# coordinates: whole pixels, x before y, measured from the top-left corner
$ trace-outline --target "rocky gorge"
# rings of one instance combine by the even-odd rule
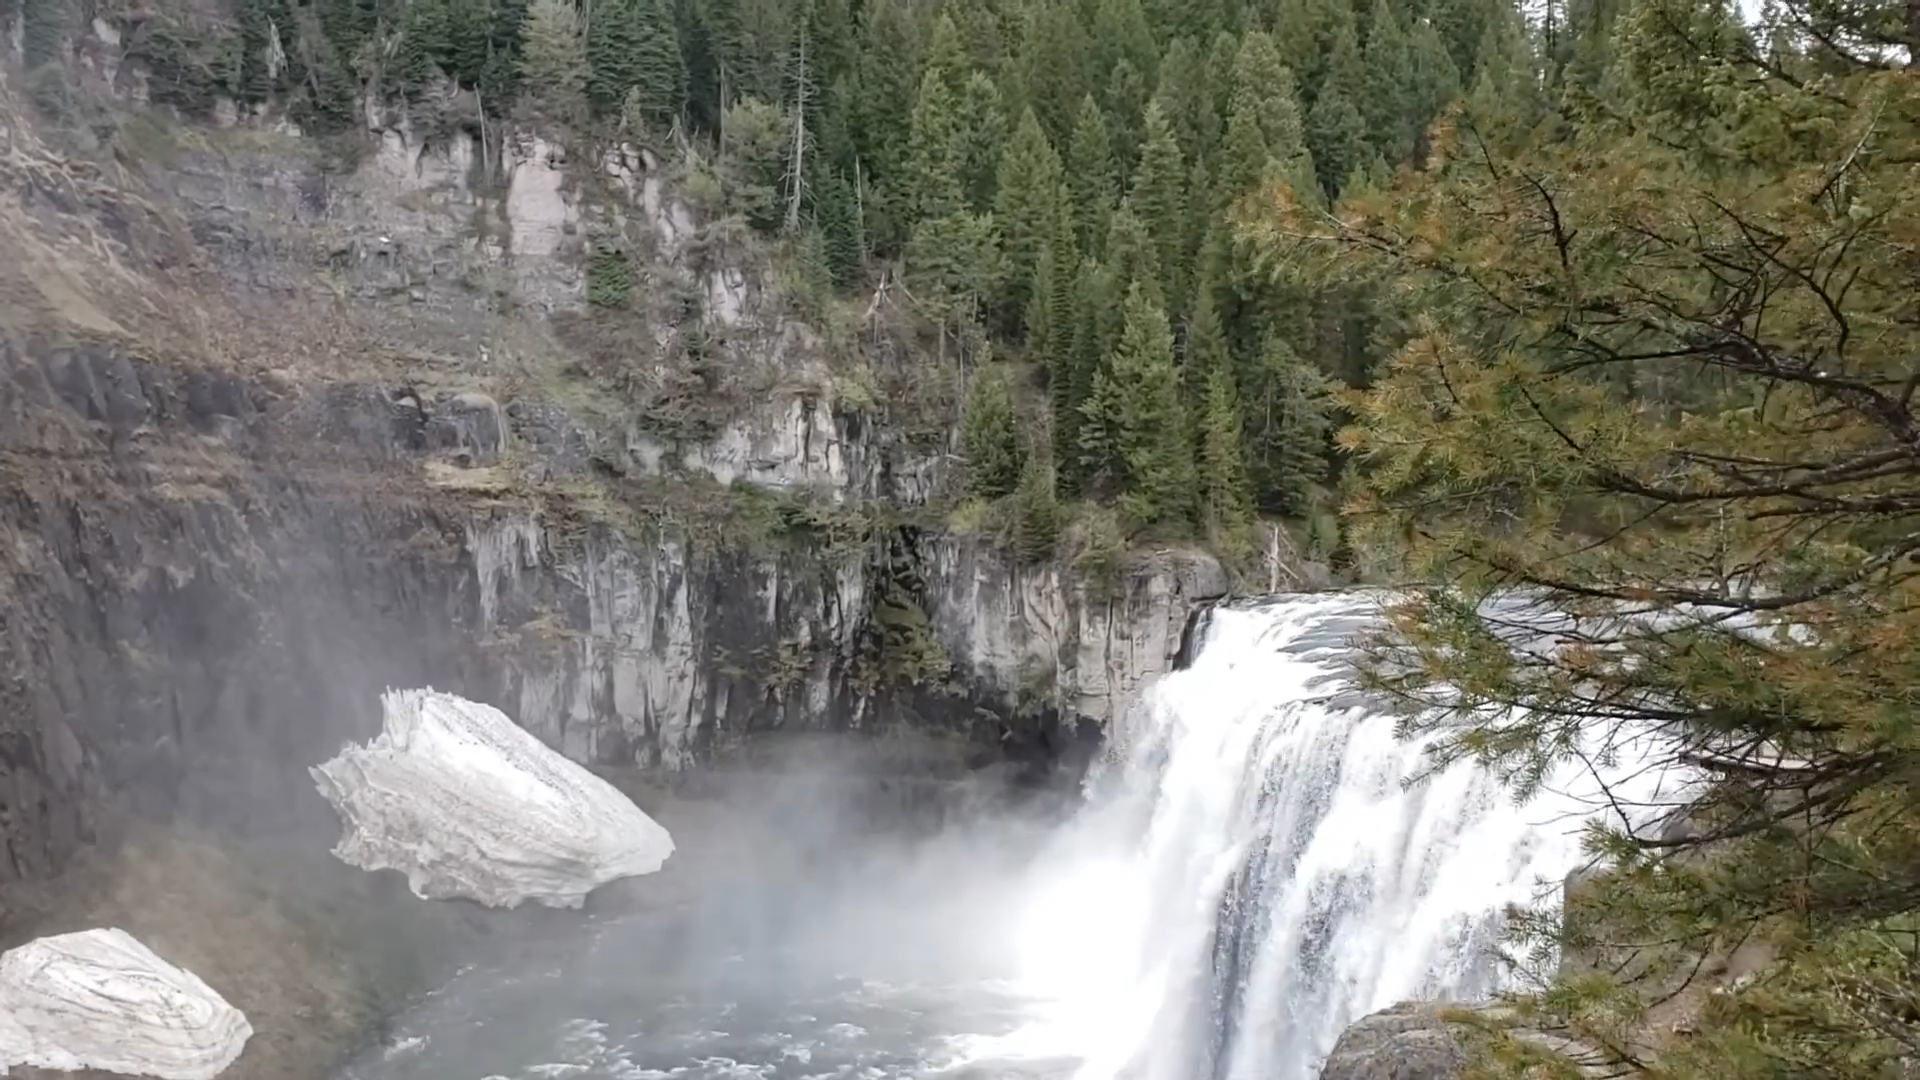
[[[840,354],[782,306],[763,268],[695,249],[711,238],[647,163],[609,161],[589,199],[546,144],[530,137],[487,166],[470,138],[430,148],[393,129],[374,131],[380,149],[343,176],[286,157],[292,138],[175,130],[183,154],[134,191],[177,249],[159,253],[99,222],[117,195],[100,185],[101,205],[60,208],[29,174],[12,177],[14,209],[112,249],[123,273],[194,274],[201,318],[231,317],[279,353],[201,356],[114,333],[73,334],[75,302],[5,345],[1,408],[8,510],[9,878],[48,873],[92,831],[98,798],[179,806],[194,773],[247,778],[250,760],[304,759],[363,729],[380,686],[435,681],[501,702],[544,739],[585,763],[679,769],[758,730],[881,727],[911,715],[966,739],[981,708],[1000,718],[999,743],[1041,765],[1064,755],[1080,725],[1101,726],[1173,659],[1189,614],[1228,588],[1219,564],[1196,550],[1139,551],[1114,589],[1098,594],[1061,565],[1023,565],[984,537],[953,533],[931,512],[952,452],[944,435],[913,444],[873,404],[848,400],[844,370],[875,366],[862,341]],[[685,335],[709,335],[722,374],[697,432],[648,428],[555,340],[524,344],[585,307],[586,220],[647,242],[639,294],[665,309],[698,295],[618,377],[670,379]],[[473,288],[474,278],[505,280],[510,299]],[[317,328],[332,341],[289,340]]]
[[[1060,562],[1031,563],[951,521],[952,389],[906,394],[920,341],[883,311],[824,329],[799,311],[766,251],[677,195],[672,170],[628,146],[585,168],[533,133],[416,136],[404,120],[371,115],[358,159],[259,122],[205,128],[142,109],[138,65],[119,66],[117,29],[103,20],[77,51],[78,78],[104,92],[96,123],[57,131],[1,83],[0,247],[0,595],[0,946],[107,912],[219,979],[248,983],[262,1039],[316,1069],[448,950],[433,944],[487,931],[478,915],[405,914],[388,887],[343,879],[318,859],[333,825],[304,770],[376,729],[383,688],[432,685],[495,704],[571,759],[670,788],[767,740],[820,732],[856,734],[868,781],[937,805],[982,775],[1005,787],[1057,786],[1087,764],[1109,722],[1175,661],[1192,614],[1230,588],[1219,562],[1194,548],[1137,549],[1103,582]],[[588,268],[609,253],[632,282],[635,311],[617,322],[593,317]],[[209,911],[274,923],[251,949],[219,942]],[[266,963],[323,971],[291,993],[254,969]],[[301,886],[262,892],[253,882],[265,865]],[[379,941],[342,944],[372,921]]]
[[[382,689],[431,685],[495,704],[567,757],[623,777],[678,835],[710,827],[701,795],[739,790],[726,770],[803,736],[848,737],[824,751],[887,806],[941,811],[988,779],[998,788],[1068,787],[1144,689],[1180,663],[1194,615],[1232,591],[1228,572],[1205,551],[1176,545],[1135,549],[1107,582],[1062,559],[1036,563],[954,520],[954,391],[910,386],[922,342],[874,306],[824,330],[787,294],[770,255],[675,194],[680,177],[645,152],[623,147],[586,167],[529,133],[495,146],[473,131],[425,140],[400,118],[369,116],[370,152],[345,167],[296,134],[244,124],[210,130],[133,112],[112,137],[139,148],[108,166],[42,137],[9,90],[0,93],[14,157],[0,166],[0,242],[23,256],[0,274],[0,591],[0,948],[36,934],[117,920],[228,991],[256,1022],[258,1045],[228,1075],[318,1076],[476,944],[506,932],[530,951],[559,925],[545,916],[416,907],[395,882],[360,879],[323,858],[335,824],[305,769],[377,729]],[[1439,1008],[1409,1004],[1363,1019],[1342,1036],[1322,1074],[1329,1080],[1444,1080],[1462,1072],[1472,1028]],[[607,251],[632,275],[640,316],[613,329],[594,321],[589,268]]]

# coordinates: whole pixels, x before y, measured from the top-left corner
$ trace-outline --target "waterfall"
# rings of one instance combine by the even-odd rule
[[[1362,1015],[1407,999],[1470,1000],[1487,996],[1503,975],[1490,956],[1506,906],[1555,902],[1566,876],[1583,862],[1579,828],[1606,804],[1600,784],[1636,818],[1672,797],[1678,781],[1652,770],[1612,765],[1597,775],[1569,769],[1522,806],[1491,775],[1467,762],[1409,786],[1424,765],[1422,744],[1395,739],[1393,718],[1354,690],[1350,665],[1354,635],[1374,624],[1378,598],[1364,593],[1330,593],[1227,605],[1209,614],[1184,669],[1164,679],[1113,737],[1114,755],[1081,822],[1061,843],[1058,868],[1019,921],[1027,991],[1046,1002],[1032,1025],[984,1050],[1002,1055],[1079,1058],[1078,1080],[1309,1080],[1345,1026]]]

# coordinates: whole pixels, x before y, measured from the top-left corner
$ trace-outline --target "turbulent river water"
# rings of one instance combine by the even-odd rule
[[[344,1080],[757,1078],[761,1080],[1030,1077],[1081,1080],[1300,1080],[1311,1076],[1347,1022],[1410,997],[1471,998],[1494,985],[1488,950],[1505,905],[1550,899],[1581,859],[1577,827],[1597,810],[1596,791],[1571,780],[1516,806],[1487,774],[1461,766],[1412,787],[1422,748],[1395,740],[1392,721],[1351,692],[1344,664],[1374,602],[1362,594],[1328,594],[1231,605],[1212,612],[1197,635],[1189,666],[1164,680],[1120,727],[1075,819],[1049,833],[1015,821],[982,821],[912,844],[837,843],[831,829],[814,828],[808,855],[755,843],[706,857],[737,872],[672,904],[588,915],[564,942],[483,959],[397,1022],[388,1042],[351,1065]],[[1613,796],[1653,806],[1668,782],[1658,775],[1621,773]]]

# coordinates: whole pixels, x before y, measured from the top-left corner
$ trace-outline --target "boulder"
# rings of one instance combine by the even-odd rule
[[[1510,1008],[1485,1002],[1467,1006],[1410,1000],[1362,1017],[1345,1029],[1320,1070],[1320,1080],[1456,1080],[1465,1072],[1473,1054],[1464,1037],[1478,1021],[1545,1055],[1561,1059],[1589,1080],[1604,1080],[1619,1075],[1608,1055],[1579,1041],[1519,1024]],[[1477,1019],[1466,1023],[1447,1018],[1451,1010],[1463,1010]]]
[[[425,899],[469,899],[493,907],[514,907],[528,900],[550,907],[579,907],[592,889],[615,879],[657,872],[675,848],[669,834],[612,785],[554,751],[492,707],[426,688],[385,693],[383,732],[365,746],[351,746],[310,773],[340,816],[346,831],[333,852],[346,863],[368,870],[393,869],[404,873],[414,894]]]
[[[1468,1063],[1468,1053],[1453,1024],[1443,1018],[1436,1005],[1408,1001],[1358,1019],[1344,1031],[1321,1069],[1320,1080],[1455,1080]]]
[[[0,1076],[16,1065],[71,1071],[88,1069],[171,1080],[212,1080],[239,1056],[253,1031],[245,1016],[194,974],[169,964],[121,929],[106,928],[40,938],[0,955]]]

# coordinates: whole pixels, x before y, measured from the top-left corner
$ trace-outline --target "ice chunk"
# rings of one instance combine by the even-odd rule
[[[40,938],[0,955],[0,1075],[16,1065],[71,1071],[90,1069],[173,1080],[212,1080],[238,1057],[253,1031],[245,1016],[195,975],[169,964],[124,931],[112,927]]]
[[[466,898],[500,908],[530,900],[552,907],[579,907],[587,893],[610,880],[656,872],[675,849],[668,833],[610,784],[547,747],[495,708],[425,688],[384,693],[384,731],[364,747],[353,746],[311,771],[319,789],[340,814],[346,831],[333,852],[349,864],[369,870],[399,869],[416,895],[428,899]]]

